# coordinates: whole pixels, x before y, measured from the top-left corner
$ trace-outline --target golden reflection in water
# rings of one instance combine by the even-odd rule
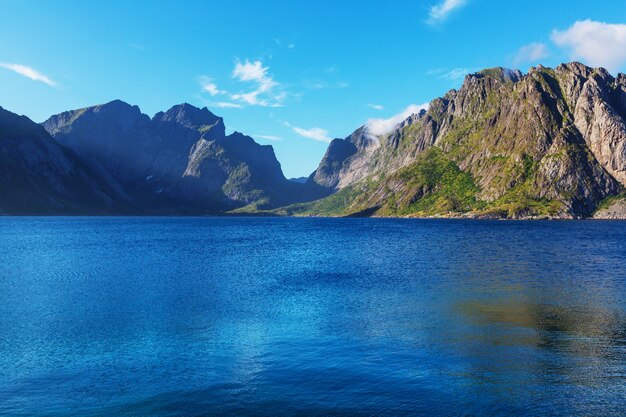
[[[527,303],[516,300],[505,302],[490,301],[484,302],[473,301],[457,304],[455,311],[470,321],[474,337],[491,346],[518,346],[526,354],[524,358],[506,358],[512,365],[522,368],[539,379],[564,378],[582,385],[592,385],[606,381],[606,377],[613,372],[612,364],[618,367],[623,358],[620,348],[626,339],[626,317],[616,310],[593,305],[554,305],[539,303]],[[532,353],[533,349],[547,350],[554,353],[559,357],[565,355],[569,358],[566,365],[560,359],[552,361],[544,357],[540,360]]]

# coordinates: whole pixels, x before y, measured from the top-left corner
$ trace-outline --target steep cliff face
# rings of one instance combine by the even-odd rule
[[[249,204],[267,208],[305,199],[311,187],[292,183],[285,178],[271,146],[258,145],[252,138],[236,133],[226,136],[223,120],[205,108],[200,109],[188,104],[177,105],[165,112],[159,112],[151,119],[137,108],[120,101],[115,101],[103,105],[63,113],[50,118],[43,125],[58,141],[74,150],[107,178],[112,186],[122,191],[139,211],[168,212],[222,212]]]
[[[594,214],[593,217],[597,219],[626,219],[626,195],[617,196],[611,197],[604,201],[602,203]]]
[[[123,208],[114,202],[121,198],[100,177],[87,166],[70,150],[59,144],[40,126],[24,116],[19,116],[0,108],[0,214],[102,214]]]
[[[325,188],[330,192],[340,189],[351,183],[358,181],[366,177],[370,174],[370,168],[372,157],[380,147],[380,143],[379,139],[370,134],[365,127],[361,127],[345,139],[334,139],[331,143],[318,168],[311,176],[310,182]]]
[[[589,68],[581,64],[571,63],[552,69],[538,67],[525,74],[497,67],[467,76],[461,88],[433,101],[426,112],[412,116],[387,135],[369,139],[379,145],[371,151],[356,150],[332,171],[319,178],[317,172],[312,178],[322,185],[342,190],[324,202],[298,208],[306,213],[321,214],[331,205],[334,214],[417,215],[456,215],[526,217],[538,216],[571,217],[589,216],[603,199],[617,193],[626,183],[625,76],[612,77],[606,70]],[[332,144],[322,164],[334,159]],[[334,179],[323,184],[319,179]],[[336,143],[333,148],[338,149],[344,144]],[[361,128],[362,135],[367,135],[366,128]],[[343,142],[353,143],[351,137]]]

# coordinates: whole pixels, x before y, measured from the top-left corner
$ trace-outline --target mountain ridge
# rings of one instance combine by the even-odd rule
[[[49,135],[44,128],[24,116],[19,116],[0,107],[0,214],[27,214],[31,215],[48,214],[107,214],[124,208],[123,203],[119,203],[117,192],[104,181],[72,151],[60,144]]]
[[[140,211],[172,213],[197,213],[218,214],[250,204],[265,208],[269,208],[300,200],[305,200],[313,187],[292,183],[285,178],[271,146],[258,144],[250,137],[238,132],[226,135],[224,120],[206,108],[198,108],[187,103],[176,105],[165,111],[156,113],[152,118],[142,113],[137,106],[132,106],[119,99],[108,103],[67,112],[52,116],[42,124],[56,139],[99,168],[117,188],[123,189]]]
[[[362,126],[345,139],[332,142],[310,181],[331,190],[334,194],[322,201],[284,208],[279,212],[290,215],[348,215],[478,217],[533,218],[538,217],[575,218],[590,217],[604,199],[621,193],[626,181],[626,130],[624,126],[626,103],[626,76],[619,74],[614,78],[605,69],[589,67],[573,62],[552,69],[541,66],[531,68],[527,74],[498,67],[467,75],[461,88],[432,101],[427,111],[412,115],[388,134],[367,140],[367,126]],[[341,154],[346,147],[351,152]]]
[[[0,213],[28,212],[26,195],[41,194],[37,212],[46,214],[46,201],[51,202],[49,213],[157,214],[270,214],[274,215],[440,217],[557,218],[626,218],[626,76],[572,62],[549,68],[539,65],[526,73],[501,67],[490,68],[466,76],[461,87],[432,100],[427,109],[412,114],[382,135],[374,135],[366,123],[344,139],[332,139],[317,169],[307,178],[294,181],[285,178],[272,146],[255,143],[254,139],[239,132],[227,135],[224,120],[207,109],[183,103],[149,117],[137,107],[119,100],[53,115],[40,125],[1,108],[0,148],[4,156],[4,200],[0,204]],[[51,183],[37,169],[50,169]],[[28,163],[34,154],[39,164]],[[68,170],[78,174],[69,180]],[[9,179],[20,178],[12,187]]]

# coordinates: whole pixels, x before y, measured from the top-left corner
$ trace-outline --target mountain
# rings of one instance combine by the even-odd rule
[[[223,119],[206,109],[182,103],[149,118],[137,107],[120,101],[57,114],[40,125],[0,108],[0,214],[191,214],[264,213],[286,215],[541,218],[626,218],[626,74],[612,75],[604,69],[571,62],[554,68],[534,67],[527,73],[497,67],[466,76],[462,87],[432,101],[427,109],[412,115],[383,135],[374,135],[369,125],[360,126],[348,138],[332,140],[317,169],[306,179],[286,180],[271,146],[260,146],[250,137],[238,132],[227,135]]]
[[[289,206],[277,211],[282,214],[311,215],[441,216],[529,218],[536,217],[571,218],[587,217],[610,202],[618,208],[626,181],[626,75],[614,77],[602,68],[591,68],[578,63],[568,63],[552,69],[539,66],[531,69],[528,74],[502,68],[489,69],[466,76],[462,87],[432,101],[427,110],[411,116],[383,136],[370,135],[367,124],[346,138],[333,140],[319,166],[308,182],[324,188],[332,195],[316,202]]]
[[[62,113],[49,118],[42,125],[57,141],[73,150],[99,173],[141,213],[168,213],[181,214],[221,213],[248,205],[255,208],[269,208],[318,197],[315,186],[293,183],[285,178],[271,146],[257,144],[253,139],[237,132],[226,136],[223,119],[213,114],[206,108],[197,108],[189,104],[176,105],[165,112],[159,112],[152,118],[142,113],[138,107],[118,100],[106,104]]]
[[[123,208],[116,202],[120,199],[115,191],[109,187],[107,183],[85,164],[69,149],[61,145],[48,134],[45,129],[24,116],[19,116],[0,107],[0,213],[16,215],[39,214],[103,214],[112,212]]]

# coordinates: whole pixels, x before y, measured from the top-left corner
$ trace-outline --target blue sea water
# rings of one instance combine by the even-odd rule
[[[0,218],[0,416],[127,416],[286,415],[625,416],[626,408],[626,222],[608,221],[519,222],[387,219],[203,218]]]

